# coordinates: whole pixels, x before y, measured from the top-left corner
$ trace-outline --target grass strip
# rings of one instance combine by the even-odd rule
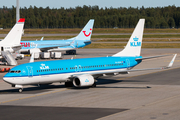
[[[126,43],[93,43],[89,45],[83,48],[124,48],[125,45],[126,47]],[[143,43],[142,46],[142,48],[180,48],[180,43],[155,43],[157,44],[151,43]]]
[[[51,34],[66,33],[77,33],[77,34],[83,29],[81,28],[56,28],[52,29],[24,29],[25,33],[28,34]],[[134,29],[135,28],[119,28],[115,29],[111,28],[94,28],[93,31],[93,33],[132,33]],[[165,29],[155,29],[145,28],[144,31],[144,33],[180,33],[180,29],[169,29],[171,28]],[[6,34],[11,30],[9,29],[2,29],[4,30],[0,30],[0,34]]]

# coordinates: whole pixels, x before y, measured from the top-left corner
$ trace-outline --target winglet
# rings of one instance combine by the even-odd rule
[[[34,51],[31,55],[31,57],[29,63],[34,62]]]
[[[169,68],[172,67],[172,66],[177,55],[176,53],[167,67]]]
[[[43,41],[44,37],[43,37],[39,40]]]

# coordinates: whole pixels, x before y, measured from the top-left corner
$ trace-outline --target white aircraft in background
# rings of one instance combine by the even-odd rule
[[[16,51],[20,50],[22,45],[20,43],[22,35],[24,25],[25,19],[23,18],[21,18],[14,26],[4,39],[1,41],[0,42],[0,55],[2,51],[8,51],[12,53]]]

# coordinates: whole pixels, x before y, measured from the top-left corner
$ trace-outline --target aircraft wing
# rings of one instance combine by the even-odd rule
[[[141,60],[154,58],[162,57],[167,56],[171,56],[169,55],[160,55],[156,56],[145,57],[134,59],[137,60]]]
[[[58,51],[59,50],[59,51],[63,51],[63,50],[71,50],[72,48],[71,49],[58,49],[62,47],[68,47],[68,46],[70,47],[71,45],[73,48],[77,48],[73,46],[76,44],[76,41],[74,40],[70,43],[69,44],[56,44],[56,45],[49,45],[50,47],[47,47],[47,45],[45,44],[43,45],[43,44],[38,44],[39,46],[38,47],[41,51],[46,51],[47,50],[53,51],[54,50],[54,51]],[[52,50],[51,50],[52,49]],[[55,50],[54,49],[55,49]]]
[[[48,48],[46,44],[42,45],[44,44],[39,44],[38,47],[40,50],[44,51],[57,48],[59,47],[63,47],[70,46],[70,44],[63,44],[49,45]]]
[[[127,72],[141,71],[151,70],[155,70],[166,69],[171,68],[177,55],[178,54],[175,54],[168,66],[156,68],[152,68],[144,69],[139,69],[127,70]]]
[[[23,46],[20,44],[18,45],[13,45],[12,48],[21,48]]]
[[[14,45],[10,47],[15,51],[17,51],[21,49],[22,47],[22,45],[20,44],[18,45]]]
[[[83,76],[85,74],[89,74],[93,76],[100,76],[113,75],[124,74],[128,74],[130,72],[140,71],[153,70],[158,70],[167,69],[171,67],[172,67],[172,66],[177,55],[178,54],[175,54],[168,66],[156,68],[152,68],[142,69],[132,69],[124,68],[126,69],[112,70],[114,71],[111,70],[103,72],[105,71],[100,72],[102,71],[98,72],[88,73],[84,73]],[[76,75],[72,75],[71,78],[75,77],[76,76],[81,75],[83,74],[74,74]]]

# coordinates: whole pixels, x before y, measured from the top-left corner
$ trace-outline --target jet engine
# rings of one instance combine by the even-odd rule
[[[81,87],[92,86],[94,84],[94,80],[93,76],[89,75],[79,75],[81,76],[76,76],[73,80],[73,85],[76,87]]]

